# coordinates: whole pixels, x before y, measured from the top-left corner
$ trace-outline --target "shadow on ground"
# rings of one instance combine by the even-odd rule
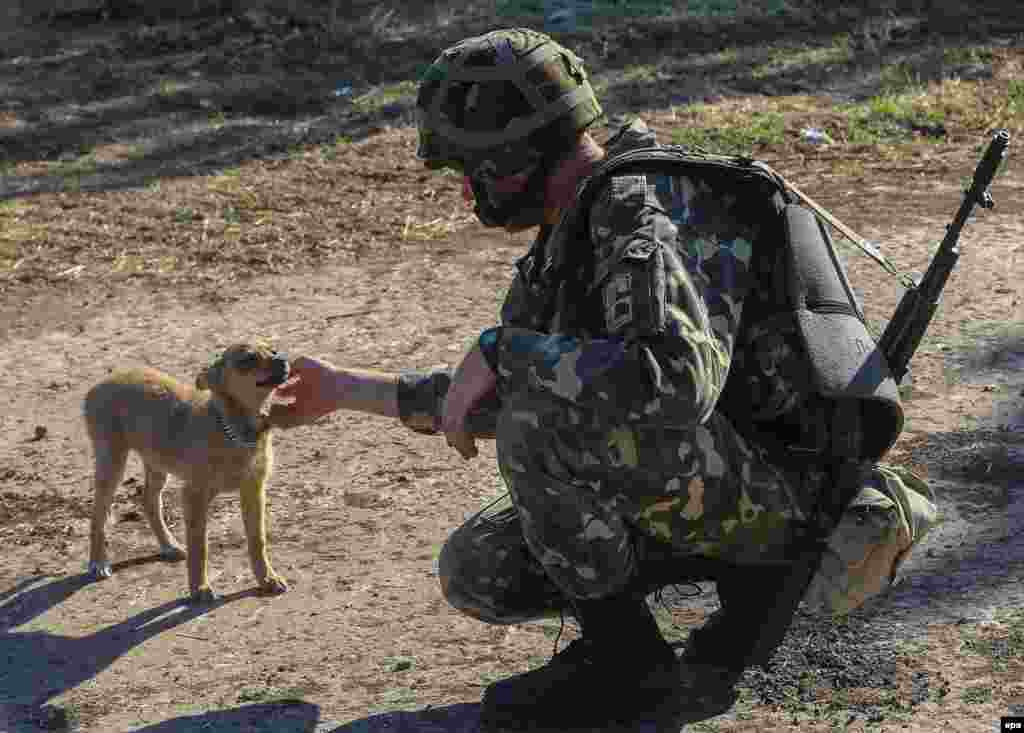
[[[66,190],[105,190],[141,187],[159,178],[200,174],[230,168],[250,159],[283,156],[294,147],[361,139],[389,125],[410,123],[414,80],[441,49],[464,37],[509,24],[539,24],[539,18],[496,15],[490,3],[433,4],[433,14],[398,3],[379,3],[379,12],[340,18],[331,29],[321,20],[255,13],[217,16],[147,25],[140,21],[79,18],[52,25],[38,24],[0,39],[0,165],[4,170],[0,198]],[[974,4],[967,14],[948,8],[939,13],[909,0],[881,10],[870,7],[824,10],[813,3],[788,2],[789,14],[712,18],[635,17],[561,38],[583,56],[611,115],[646,108],[666,109],[730,93],[777,94],[831,89],[877,91],[879,70],[895,63],[910,64],[922,79],[954,72],[935,60],[943,33],[955,32],[962,41],[965,25],[987,40],[989,32],[1008,37],[1024,28],[1024,11],[1000,8],[997,16],[987,3]],[[827,54],[777,64],[780,47],[831,47],[837,37],[849,38],[849,54],[837,61]]]
[[[312,733],[318,729],[319,707],[303,701],[285,701],[278,703],[256,704],[167,720],[151,726],[135,729],[135,733],[192,733],[199,730],[214,733],[221,731],[244,731],[248,733]]]
[[[161,604],[87,636],[71,637],[40,631],[15,631],[64,602],[93,581],[84,574],[44,582],[44,577],[31,578],[0,594],[0,646],[3,664],[0,668],[0,722],[15,727],[16,723],[59,727],[61,709],[47,705],[48,701],[96,676],[125,654],[148,639],[209,613],[226,604],[255,594],[257,590],[252,589],[225,596],[210,604],[193,606],[181,599]],[[129,566],[158,561],[159,555],[114,564],[115,573]]]
[[[390,712],[354,721],[323,733],[478,733],[480,722],[480,705],[476,703],[461,703],[452,705],[415,711]],[[687,730],[687,725],[708,720],[722,713],[722,707],[712,708],[695,705],[687,709],[673,704],[673,709],[662,711],[648,719],[619,725],[613,724],[601,728],[603,733],[675,733]],[[532,727],[528,729],[540,733],[553,729]]]

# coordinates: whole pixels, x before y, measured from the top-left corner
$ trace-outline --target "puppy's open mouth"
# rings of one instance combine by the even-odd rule
[[[286,371],[284,375],[274,374],[263,380],[257,382],[257,385],[262,387],[271,386],[278,387],[285,383],[289,379]]]
[[[263,387],[271,386],[276,387],[280,386],[289,380],[290,370],[288,363],[283,361],[275,361],[273,368],[265,379],[258,381],[257,385]]]

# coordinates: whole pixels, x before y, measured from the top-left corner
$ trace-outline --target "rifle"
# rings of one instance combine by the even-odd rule
[[[905,376],[911,358],[918,347],[941,299],[941,293],[960,255],[958,243],[961,232],[975,205],[988,209],[995,205],[988,189],[1007,151],[1009,143],[1009,132],[1001,129],[993,137],[975,171],[972,183],[965,196],[936,253],[920,282],[912,282],[879,340],[879,349],[884,356],[897,383]]]
[[[908,288],[880,340],[879,347],[897,383],[906,375],[910,359],[918,347],[939,303],[941,292],[959,256],[958,241],[961,232],[975,205],[991,209],[994,203],[988,189],[1008,148],[1009,134],[1005,129],[995,134],[975,172],[972,183],[936,254],[919,283],[907,277]],[[752,629],[749,639],[738,641],[749,646],[747,664],[766,663],[784,639],[807,588],[821,565],[826,538],[861,485],[862,464],[858,457],[838,457],[833,466],[838,512],[831,520],[832,524],[809,528],[798,544],[790,573],[770,608],[768,622]],[[796,192],[806,202],[810,200],[800,192]],[[863,249],[862,239],[853,239]],[[874,250],[870,248],[866,252],[874,257]],[[811,202],[816,211],[821,208]]]

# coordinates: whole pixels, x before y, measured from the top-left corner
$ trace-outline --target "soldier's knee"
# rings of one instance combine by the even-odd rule
[[[450,606],[471,617],[489,624],[513,624],[521,620],[517,615],[507,610],[494,592],[494,583],[492,578],[488,583],[473,568],[473,564],[466,561],[465,548],[460,548],[460,531],[456,530],[442,548],[438,562],[438,573],[442,594]]]

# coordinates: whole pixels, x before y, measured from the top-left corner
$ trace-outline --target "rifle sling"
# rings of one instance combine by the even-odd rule
[[[802,527],[794,542],[792,570],[774,600],[747,657],[747,664],[766,664],[783,640],[793,621],[808,587],[821,565],[829,536],[839,523],[843,513],[862,487],[866,465],[859,455],[862,439],[860,404],[855,400],[836,400],[831,421],[832,459],[829,463],[831,478],[829,491],[818,497],[818,504],[814,513]]]

